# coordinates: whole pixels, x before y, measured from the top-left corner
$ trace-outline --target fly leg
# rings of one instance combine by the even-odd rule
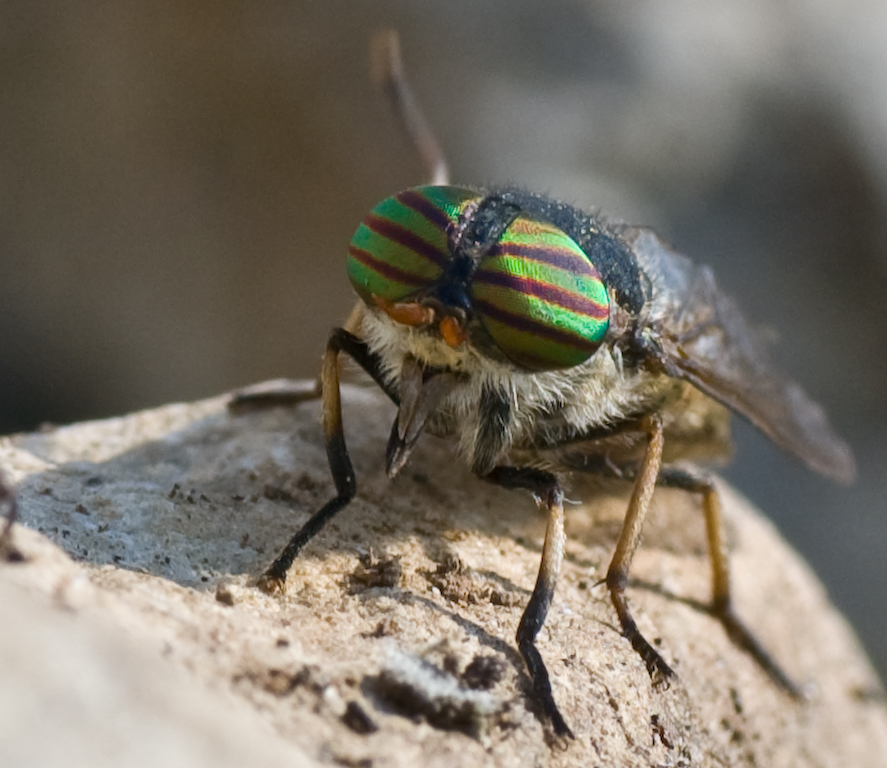
[[[732,604],[729,567],[721,513],[720,497],[712,479],[703,473],[671,466],[660,467],[655,485],[680,489],[701,496],[706,525],[706,536],[711,566],[712,590],[711,612],[721,623],[731,640],[750,655],[777,685],[795,698],[803,698],[803,692],[779,666],[734,612]],[[643,465],[613,465],[603,457],[592,462],[586,457],[576,457],[571,465],[574,469],[635,482],[635,495],[640,487]],[[656,681],[655,673],[660,664],[669,669],[661,660],[654,663],[651,673]],[[647,655],[632,641],[633,645],[651,668]],[[623,539],[631,517],[629,511],[623,531]],[[608,577],[608,586],[615,565],[611,565]],[[642,648],[650,647],[641,637]]]
[[[638,469],[631,498],[616,549],[607,573],[606,582],[623,634],[630,642],[635,651],[641,656],[656,687],[667,687],[668,681],[675,673],[660,655],[641,634],[630,612],[625,593],[631,562],[638,545],[644,520],[648,512],[660,469],[664,439],[661,419],[656,415],[647,415],[642,421],[642,425],[648,436],[648,443],[641,463]]]
[[[548,510],[548,521],[540,568],[534,590],[520,621],[516,637],[519,649],[529,671],[535,696],[558,737],[574,739],[574,735],[564,720],[554,700],[549,675],[535,642],[545,620],[552,601],[563,557],[565,543],[563,493],[555,476],[548,472],[530,468],[498,467],[483,478],[507,488],[529,490]]]
[[[320,379],[310,382],[284,379],[252,385],[239,389],[233,393],[228,404],[229,411],[238,414],[280,406],[289,407],[299,403],[317,399],[322,396],[321,383]]]
[[[664,467],[660,473],[658,483],[664,486],[678,488],[701,495],[706,526],[707,541],[712,573],[712,612],[719,620],[733,643],[747,652],[770,677],[773,681],[794,698],[803,698],[803,693],[774,660],[734,612],[732,604],[729,568],[725,537],[722,522],[720,498],[713,480],[703,474],[675,467]]]
[[[325,525],[329,520],[352,500],[356,492],[356,481],[346,446],[342,420],[338,365],[340,351],[348,354],[382,385],[383,380],[379,361],[369,350],[365,343],[345,329],[339,328],[331,331],[323,361],[321,377],[323,428],[329,466],[336,487],[337,495],[316,512],[292,538],[276,559],[260,578],[258,584],[263,591],[274,592],[282,590],[287,571],[300,551]],[[396,395],[387,382],[382,387],[390,397],[396,400]]]

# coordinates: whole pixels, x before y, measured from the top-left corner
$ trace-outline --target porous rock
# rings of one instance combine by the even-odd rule
[[[628,595],[640,626],[679,673],[668,691],[654,690],[643,664],[618,632],[606,592],[598,583],[605,573],[629,494],[625,487],[595,487],[582,478],[569,478],[568,545],[561,583],[538,646],[550,669],[556,699],[577,737],[566,749],[548,739],[512,637],[538,568],[544,522],[529,497],[482,483],[462,468],[446,442],[427,437],[396,482],[384,476],[384,444],[395,412],[376,391],[344,387],[345,424],[359,485],[358,498],[307,547],[290,571],[284,595],[268,596],[255,587],[256,579],[297,527],[332,494],[316,401],[242,415],[229,414],[224,397],[0,439],[0,464],[19,493],[21,516],[13,538],[25,562],[0,562],[0,670],[0,764],[7,766],[213,765],[482,766],[647,766],[652,765],[797,766],[887,764],[887,712],[881,687],[854,637],[808,569],[757,512],[727,486],[723,491],[737,610],[793,678],[805,685],[810,700],[798,703],[783,693],[705,610],[709,573],[698,501],[678,491],[658,490],[644,541],[635,559]],[[501,661],[484,694],[483,727],[450,731],[444,721],[403,712],[379,693],[390,658],[415,658],[453,679],[440,688],[469,687],[463,674],[476,658]],[[459,564],[444,593],[437,585],[448,563]]]

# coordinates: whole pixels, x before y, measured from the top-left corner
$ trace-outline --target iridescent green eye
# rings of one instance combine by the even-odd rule
[[[599,346],[607,332],[609,320],[609,299],[606,288],[598,271],[575,241],[551,224],[520,215],[506,230],[475,273],[471,289],[472,305],[495,344],[512,361],[530,370],[544,370],[573,367],[587,360]]]
[[[448,228],[457,222],[466,205],[479,197],[478,193],[464,188],[449,186],[427,186],[404,191],[379,203],[358,227],[350,243],[347,270],[352,285],[362,298],[369,302],[373,295],[389,301],[399,301],[438,280],[452,257],[448,244]]]

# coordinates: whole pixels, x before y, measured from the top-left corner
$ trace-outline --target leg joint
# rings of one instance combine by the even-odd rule
[[[611,564],[606,577],[606,585],[611,592],[624,593],[626,589],[628,580],[626,570],[619,568],[613,568]]]
[[[530,491],[550,504],[556,503],[563,495],[562,491],[555,475],[550,472],[533,468],[523,467],[497,466],[482,478],[508,489],[521,489]]]

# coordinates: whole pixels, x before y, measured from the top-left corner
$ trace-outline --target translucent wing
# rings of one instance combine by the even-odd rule
[[[857,473],[851,449],[831,428],[822,408],[808,398],[801,388],[774,369],[763,344],[732,299],[718,290],[711,269],[696,264],[668,247],[651,230],[627,227],[620,232],[632,246],[641,265],[653,279],[654,292],[647,321],[650,352],[668,375],[686,380],[747,419],[786,451],[802,460],[813,470],[841,482],[851,482]]]

